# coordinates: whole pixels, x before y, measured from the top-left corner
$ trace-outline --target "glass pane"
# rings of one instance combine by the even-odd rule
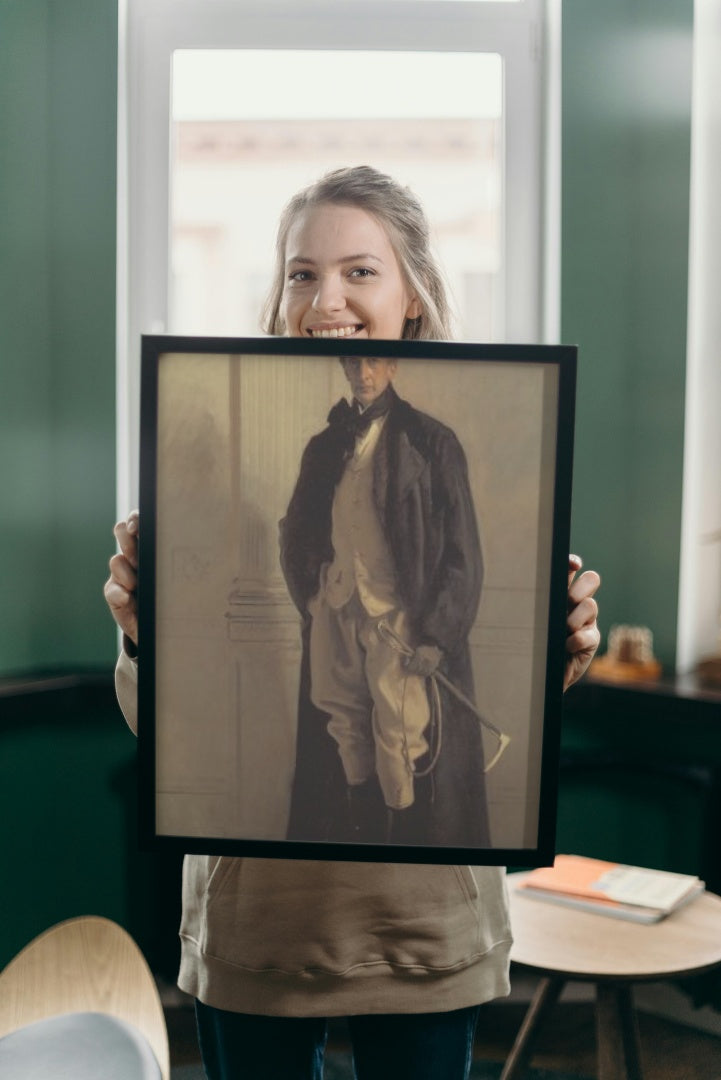
[[[494,341],[501,327],[503,67],[496,54],[308,51],[176,51],[173,66],[173,134],[172,143],[170,329],[173,333],[258,334],[260,312],[271,278],[275,230],[282,207],[295,192],[329,170],[347,165],[371,164],[408,185],[419,195],[431,220],[435,250],[445,270],[457,316],[457,337]]]

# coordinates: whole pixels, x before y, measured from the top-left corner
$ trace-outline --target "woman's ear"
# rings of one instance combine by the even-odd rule
[[[421,316],[423,312],[422,305],[419,299],[414,296],[410,302],[406,314],[406,319],[415,319]]]

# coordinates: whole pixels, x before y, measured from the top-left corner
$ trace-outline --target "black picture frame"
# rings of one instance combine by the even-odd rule
[[[571,346],[320,339],[146,336],[142,337],[139,578],[139,699],[140,841],[143,849],[280,858],[531,866],[551,864],[554,854],[565,639],[577,348]],[[328,734],[329,715],[308,704],[307,633],[320,634],[320,616],[298,611],[287,582],[304,570],[281,568],[278,522],[284,520],[284,563],[328,563],[306,536],[327,537],[339,467],[327,433],[308,450],[309,440],[328,429],[327,414],[348,388],[343,365],[364,358],[390,366],[396,396],[374,453],[372,491],[382,526],[398,579],[421,567],[413,645],[418,645],[443,588],[431,553],[459,579],[472,611],[477,557],[460,550],[473,529],[457,515],[467,489],[479,528],[484,585],[470,630],[442,656],[438,679],[424,682],[429,692],[440,686],[441,714],[410,738],[425,739],[426,755],[414,758],[410,808],[390,807],[385,769],[396,769],[395,748],[384,766],[376,737],[377,770],[364,785],[346,780],[356,761],[351,736]],[[414,510],[391,478],[406,465],[398,450],[415,454],[424,477]],[[462,700],[442,680],[463,653],[469,661],[476,688]],[[323,670],[343,670],[324,646],[316,646],[316,689]],[[288,533],[291,497],[300,508],[301,532]],[[419,716],[404,701],[400,716],[409,729]],[[408,562],[390,549],[404,536]],[[293,496],[304,459],[307,486]],[[373,788],[369,803],[352,805],[359,792]],[[325,460],[336,462],[332,479],[323,474]],[[416,534],[423,536],[423,554],[414,549]]]

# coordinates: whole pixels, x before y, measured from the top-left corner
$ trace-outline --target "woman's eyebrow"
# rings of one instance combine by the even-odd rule
[[[339,261],[343,263],[370,260],[380,263],[384,262],[380,257],[371,253],[358,253],[341,258]]]
[[[371,253],[359,253],[341,257],[338,261],[344,263],[372,260],[382,265],[383,261],[380,257]],[[298,255],[288,257],[286,265],[297,264],[315,266],[317,262],[311,258]]]

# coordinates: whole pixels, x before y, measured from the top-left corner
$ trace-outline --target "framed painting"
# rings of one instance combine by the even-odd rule
[[[576,362],[575,347],[397,341],[278,338],[243,339],[148,336],[142,344],[139,602],[139,735],[142,845],[211,854],[405,862],[543,865],[553,861],[563,678]]]

